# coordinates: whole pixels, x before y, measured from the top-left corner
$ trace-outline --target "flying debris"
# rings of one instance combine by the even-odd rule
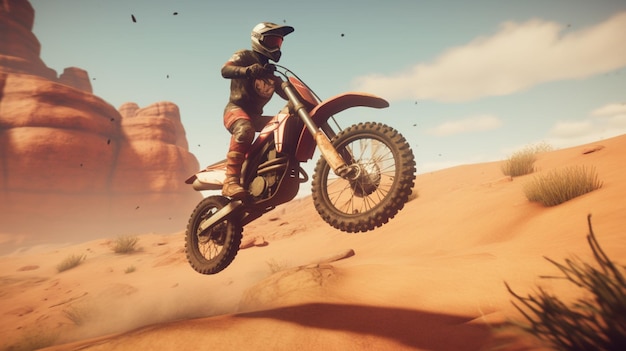
[[[136,19],[134,15],[132,14],[131,13],[131,18],[134,23],[136,23]]]
[[[178,12],[174,12],[173,14],[174,16],[178,15]]]

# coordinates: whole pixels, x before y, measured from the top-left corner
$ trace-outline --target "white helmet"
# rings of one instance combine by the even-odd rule
[[[282,26],[268,22],[263,22],[254,27],[251,34],[252,46],[252,50],[276,62],[278,62],[281,56],[280,48],[281,48],[283,37],[294,31],[294,28],[290,26]]]

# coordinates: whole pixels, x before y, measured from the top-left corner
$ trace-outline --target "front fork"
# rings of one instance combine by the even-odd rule
[[[351,176],[354,170],[347,164],[338,152],[333,146],[327,136],[313,121],[304,105],[298,97],[293,87],[287,80],[282,83],[282,88],[289,100],[293,105],[296,112],[312,135],[322,155],[326,161],[333,170],[335,174],[343,178],[347,178]]]

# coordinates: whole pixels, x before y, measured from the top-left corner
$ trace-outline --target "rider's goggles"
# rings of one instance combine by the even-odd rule
[[[272,35],[266,35],[262,38],[261,42],[264,46],[270,49],[276,49],[281,47],[283,41],[283,37],[282,36]]]

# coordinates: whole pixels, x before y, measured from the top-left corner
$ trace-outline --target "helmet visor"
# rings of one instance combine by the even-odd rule
[[[260,42],[267,48],[270,49],[279,49],[281,46],[283,41],[283,37],[282,36],[272,35],[265,35]]]

